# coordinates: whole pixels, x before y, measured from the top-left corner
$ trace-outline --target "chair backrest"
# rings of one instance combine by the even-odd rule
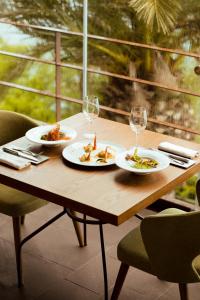
[[[141,232],[144,244],[150,260],[155,275],[160,279],[172,282],[182,283],[197,282],[197,277],[192,268],[192,259],[200,253],[200,237],[199,233],[200,225],[200,211],[195,212],[170,214],[167,215],[162,214],[146,217],[141,224]]]
[[[199,179],[196,184],[196,194],[199,206],[200,206],[200,179]]]
[[[39,125],[40,124],[36,121],[24,115],[15,112],[0,110],[0,145],[6,144],[7,143],[18,138],[23,137],[27,130],[28,130]]]

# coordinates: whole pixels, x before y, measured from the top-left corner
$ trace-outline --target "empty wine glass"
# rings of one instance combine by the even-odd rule
[[[138,145],[138,134],[140,134],[146,128],[147,122],[147,112],[145,108],[141,106],[133,106],[131,110],[131,112],[129,122],[131,128],[135,134],[135,146],[137,149]]]
[[[94,96],[90,97],[86,96],[83,100],[83,102],[82,111],[86,119],[89,123],[91,132],[83,135],[87,138],[92,138],[94,137],[94,133],[92,133],[93,125],[94,120],[98,117],[99,113],[99,102],[98,97]]]

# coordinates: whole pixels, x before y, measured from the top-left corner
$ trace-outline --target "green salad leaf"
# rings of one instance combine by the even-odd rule
[[[156,168],[158,164],[158,162],[154,159],[146,157],[142,157],[138,155],[138,150],[137,147],[132,155],[128,154],[125,156],[126,160],[130,160],[134,162],[135,162],[133,166],[132,167],[139,169],[147,169]]]

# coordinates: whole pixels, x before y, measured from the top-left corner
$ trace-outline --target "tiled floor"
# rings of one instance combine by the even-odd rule
[[[98,228],[94,226],[88,226],[88,246],[84,248],[79,248],[71,220],[67,217],[63,217],[31,240],[24,246],[23,253],[24,288],[20,290],[16,287],[16,273],[11,218],[0,214],[0,300],[80,300],[103,300],[103,283],[99,235]],[[119,299],[122,300],[142,300],[146,299],[151,300],[178,300],[179,297],[177,285],[161,281],[154,277],[140,271],[132,268],[128,274]],[[115,227],[110,225],[105,225],[105,237],[109,282],[109,292],[111,293],[120,264],[116,257],[116,246],[119,240],[130,230],[140,222],[134,217],[119,227]],[[27,216],[23,230],[24,236],[52,216],[59,212],[61,208],[52,204],[48,205]],[[189,286],[189,298],[192,300],[200,300],[200,284],[193,284]],[[148,213],[147,209],[143,214]]]

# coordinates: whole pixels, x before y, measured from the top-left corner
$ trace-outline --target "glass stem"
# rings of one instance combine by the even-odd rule
[[[93,126],[92,122],[93,123],[91,119],[90,122],[90,130],[89,130],[92,135],[92,131],[93,127],[92,124]]]
[[[138,132],[136,130],[135,135],[135,147],[138,148]]]

